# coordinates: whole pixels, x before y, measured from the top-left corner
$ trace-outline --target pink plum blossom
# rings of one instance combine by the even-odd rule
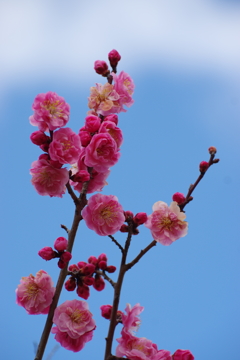
[[[53,327],[51,331],[55,336],[56,341],[60,343],[65,349],[70,350],[74,352],[78,352],[84,348],[85,344],[85,343],[91,341],[93,336],[93,330],[85,333],[77,338],[71,338],[68,334],[67,332],[63,332],[58,329],[57,327]]]
[[[53,134],[53,140],[50,144],[49,148],[49,152],[51,159],[55,161],[59,161],[62,164],[72,164],[78,161],[79,155],[81,149],[81,145],[79,136],[73,132],[70,128],[63,128],[56,131]]]
[[[133,309],[130,304],[127,304],[126,308],[125,309],[126,314],[123,313],[122,316],[122,322],[124,327],[124,331],[127,332],[133,333],[133,332],[138,330],[138,328],[140,325],[140,320],[138,316],[144,309],[138,302],[137,304],[133,306]]]
[[[88,104],[89,108],[94,110],[97,114],[100,114],[104,116],[115,113],[119,113],[121,110],[122,112],[121,107],[118,101],[120,97],[120,96],[116,91],[112,85],[108,83],[107,83],[103,85],[98,83],[97,82],[96,87],[91,87],[90,90],[91,91]]]
[[[112,121],[104,121],[101,125],[99,131],[99,133],[106,133],[110,134],[112,138],[116,141],[117,146],[118,150],[122,144],[123,141],[123,137],[121,129],[116,126],[116,124]]]
[[[188,223],[184,220],[187,216],[182,212],[181,212],[179,207],[175,201],[172,202],[169,207],[165,202],[159,201],[153,205],[153,214],[149,215],[147,221],[144,225],[151,230],[152,235],[154,239],[164,245],[170,245],[176,240],[186,235],[188,230]]]
[[[120,97],[118,101],[121,106],[125,105],[129,107],[135,102],[132,98],[132,96],[134,91],[134,87],[135,87],[132,79],[128,74],[122,71],[119,75],[117,75],[113,73],[112,74],[114,81],[114,88]],[[125,111],[123,108],[121,111]]]
[[[31,181],[37,192],[41,195],[46,195],[60,197],[65,193],[65,186],[69,179],[69,175],[67,169],[63,168],[59,169],[54,167],[50,165],[48,161],[44,159],[40,159],[32,163],[32,168],[30,169],[30,173],[32,177]]]
[[[177,349],[173,355],[172,354],[172,359],[175,360],[194,360],[194,356],[192,354],[189,350],[185,350],[179,349],[178,350]]]
[[[95,194],[88,199],[88,204],[82,211],[82,216],[85,221],[87,226],[94,231],[99,235],[103,236],[107,235],[111,235],[115,233],[119,230],[125,219],[122,207],[118,202],[117,196],[109,195]]]
[[[109,133],[101,133],[94,135],[90,143],[87,147],[86,150],[84,162],[86,166],[93,167],[96,171],[101,172],[105,172],[110,167],[116,164],[120,156],[120,154],[118,151],[117,143]]]
[[[55,290],[51,277],[44,271],[40,269],[37,273],[35,277],[31,274],[27,277],[22,277],[18,286],[16,290],[16,294],[17,298],[16,300],[17,304],[24,307],[29,314],[47,314],[49,310]]]
[[[66,103],[64,98],[58,95],[54,92],[49,91],[45,95],[44,93],[38,94],[34,101],[32,108],[34,110],[34,114],[29,118],[31,125],[38,126],[40,131],[53,130],[65,126],[69,119],[70,108],[68,104]]]
[[[57,307],[54,313],[53,322],[57,326],[52,329],[52,331],[55,335],[55,339],[64,347],[69,350],[76,352],[80,351],[84,347],[85,343],[91,340],[93,335],[93,331],[96,327],[95,322],[92,317],[91,313],[88,309],[88,305],[85,301],[73,300],[70,301],[65,301],[64,303]]]

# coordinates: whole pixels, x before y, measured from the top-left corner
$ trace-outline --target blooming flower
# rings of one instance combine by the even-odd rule
[[[118,104],[118,99],[120,98],[119,94],[115,91],[113,85],[107,83],[103,85],[98,83],[97,82],[96,87],[91,87],[90,90],[91,91],[88,104],[89,108],[94,110],[97,114],[102,114],[100,115],[106,116],[110,114],[117,113],[121,111],[121,107],[119,103]]]
[[[53,130],[65,126],[69,119],[70,108],[68,104],[66,103],[64,98],[58,95],[54,92],[49,91],[45,95],[44,93],[38,94],[34,101],[32,108],[34,110],[34,114],[29,118],[31,125],[38,126],[40,131]]]
[[[110,134],[112,138],[116,141],[117,147],[117,148],[121,148],[120,147],[123,141],[123,137],[121,129],[116,126],[116,124],[112,121],[104,121],[101,125],[100,130],[99,128],[99,133],[106,133]]]
[[[76,134],[69,128],[63,128],[54,132],[53,136],[53,140],[50,144],[49,149],[49,153],[52,160],[58,161],[62,164],[72,164],[78,161],[79,156],[81,148],[80,137]]]
[[[88,200],[88,204],[82,211],[82,216],[85,221],[87,226],[98,234],[102,236],[107,235],[111,235],[115,233],[119,230],[125,219],[122,207],[118,202],[117,196],[109,195],[95,194]]]
[[[194,360],[194,356],[192,354],[189,350],[185,350],[179,349],[178,350],[177,349],[173,355],[172,354],[172,359],[175,360]]]
[[[86,148],[85,158],[84,161],[85,165],[90,167],[94,167],[95,170],[99,172],[104,172],[110,167],[116,164],[120,156],[120,154],[118,151],[117,143],[109,133],[100,133],[95,135],[94,135],[90,143]]]
[[[51,277],[44,271],[40,269],[37,273],[35,277],[31,274],[27,277],[22,277],[18,286],[16,290],[16,294],[17,298],[16,300],[17,304],[24,307],[29,314],[47,314],[49,310],[55,290]]]
[[[122,322],[124,326],[124,331],[126,331],[132,333],[137,330],[140,325],[140,320],[138,316],[144,309],[145,308],[139,305],[141,304],[138,303],[131,308],[131,305],[129,304],[128,303],[125,309],[126,314],[122,313]]]
[[[31,181],[37,192],[41,195],[46,195],[60,197],[65,193],[65,186],[69,179],[69,175],[67,169],[63,168],[59,169],[54,167],[50,165],[48,161],[44,159],[40,159],[32,163],[32,168],[30,169],[30,173],[32,177]]]
[[[169,245],[173,242],[181,237],[183,237],[187,234],[188,228],[188,224],[185,220],[186,216],[180,209],[175,201],[172,202],[168,208],[166,203],[161,201],[157,201],[153,206],[153,214],[149,215],[147,221],[144,225],[151,230],[152,235],[154,239],[164,245]]]
[[[120,97],[118,101],[121,106],[125,105],[129,107],[135,102],[132,98],[132,97],[134,90],[134,84],[132,78],[126,73],[122,71],[118,76],[114,73],[112,73],[112,74],[114,81],[114,88]],[[121,111],[127,111],[122,108],[121,107]]]
[[[64,303],[57,307],[54,313],[53,322],[57,326],[52,329],[52,333],[56,334],[55,339],[64,347],[75,352],[80,351],[84,347],[85,343],[91,340],[93,335],[93,331],[96,327],[95,322],[92,317],[91,313],[88,309],[88,305],[85,301],[74,300],[70,301],[65,301]]]

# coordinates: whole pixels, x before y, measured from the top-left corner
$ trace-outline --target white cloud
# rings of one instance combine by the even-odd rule
[[[68,77],[77,81],[87,78],[92,71],[93,61],[97,59],[105,59],[109,50],[116,47],[122,55],[122,69],[127,62],[127,68],[145,69],[149,66],[156,68],[160,65],[174,69],[182,69],[196,71],[208,69],[225,74],[235,73],[239,75],[240,71],[240,9],[239,5],[224,6],[222,2],[206,0],[122,0],[121,3],[108,0],[91,0],[87,2],[75,0],[62,1],[58,0],[11,0],[5,1],[1,0],[0,5],[0,41],[2,55],[0,61],[0,70],[3,87],[19,81],[28,81],[46,76]]]

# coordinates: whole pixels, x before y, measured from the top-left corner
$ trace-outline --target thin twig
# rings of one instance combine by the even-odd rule
[[[118,242],[112,235],[108,235],[108,237],[110,237],[113,242],[118,246],[122,253],[123,253],[124,249],[123,248]]]
[[[70,196],[71,196],[76,206],[77,206],[78,202],[79,204],[79,200],[78,198],[72,189],[71,184],[70,186],[69,181],[66,185],[66,187]]]
[[[116,284],[104,271],[100,271],[98,270],[94,272],[96,272],[96,273],[104,277],[104,279],[108,281],[112,286],[114,289]]]
[[[63,228],[67,233],[68,235],[70,231],[65,225],[61,224],[61,226],[60,224],[61,228]]]
[[[156,246],[157,242],[156,240],[153,240],[145,249],[140,251],[140,252],[136,257],[134,260],[127,264],[126,265],[127,271],[133,267],[152,247]]]

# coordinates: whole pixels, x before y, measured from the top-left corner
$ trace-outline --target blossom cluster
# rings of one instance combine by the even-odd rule
[[[55,335],[55,339],[65,348],[74,352],[79,352],[84,347],[85,343],[90,341],[93,336],[93,332],[96,327],[95,322],[92,317],[91,313],[88,309],[88,305],[85,301],[73,300],[71,301],[66,301],[55,309],[53,320],[53,322],[56,326],[52,328],[51,332]]]
[[[117,64],[121,57],[115,49],[109,53],[109,60],[114,72],[110,73],[107,64],[100,61],[95,62],[95,68],[98,73],[108,77],[108,82],[104,85],[96,84],[96,87],[92,87],[88,105],[91,110],[85,120],[84,126],[80,129],[78,134],[65,126],[69,120],[70,108],[64,98],[55,93],[50,91],[45,94],[39,94],[35,99],[32,108],[34,112],[29,121],[33,126],[37,126],[39,130],[32,133],[30,138],[33,143],[40,147],[44,153],[40,155],[38,160],[33,162],[30,171],[32,178],[32,183],[39,194],[60,197],[65,193],[66,187],[70,177],[70,184],[81,193],[84,182],[89,182],[87,192],[91,193],[101,190],[107,184],[106,179],[110,172],[110,168],[118,162],[120,155],[120,147],[123,141],[122,131],[118,126],[118,113],[125,110],[123,106],[131,106],[133,102],[132,96],[134,89],[134,85],[130,76],[123,71],[117,76],[115,72]],[[67,164],[72,166],[70,172],[63,166]],[[49,135],[44,133],[49,131]]]
[[[134,217],[134,214],[130,211],[124,211],[125,218],[125,222],[129,223],[130,221],[132,226],[132,231],[133,235],[135,235],[139,234],[139,231],[138,226],[142,225],[143,224],[147,221],[147,214],[143,212],[137,213]],[[123,224],[120,229],[121,232],[125,233],[129,232],[129,225]]]
[[[101,274],[103,274],[106,272],[111,273],[115,272],[116,268],[115,266],[107,264],[107,257],[105,253],[98,255],[98,258],[94,257],[95,256],[90,256],[87,263],[82,261],[75,264],[70,265],[68,270],[71,276],[65,283],[65,288],[69,291],[73,291],[76,289],[78,296],[83,298],[87,300],[90,294],[89,286],[93,286],[96,291],[102,291],[105,287],[105,283]]]
[[[44,260],[48,261],[54,258],[59,258],[58,265],[59,268],[62,269],[66,266],[69,261],[71,260],[72,256],[70,252],[66,251],[68,244],[68,243],[67,239],[63,237],[60,237],[55,240],[54,245],[55,251],[50,247],[45,247],[40,250],[39,249],[38,255],[44,259]]]
[[[178,349],[172,356],[169,351],[165,350],[159,350],[156,344],[149,340],[143,337],[141,338],[136,337],[134,333],[137,331],[140,324],[140,320],[138,315],[142,312],[144,308],[138,304],[132,307],[128,303],[125,310],[126,314],[123,313],[121,314],[123,327],[121,333],[121,338],[118,338],[117,340],[119,344],[116,349],[116,356],[121,357],[126,356],[130,360],[194,360],[193,356],[189,350],[184,350]]]

